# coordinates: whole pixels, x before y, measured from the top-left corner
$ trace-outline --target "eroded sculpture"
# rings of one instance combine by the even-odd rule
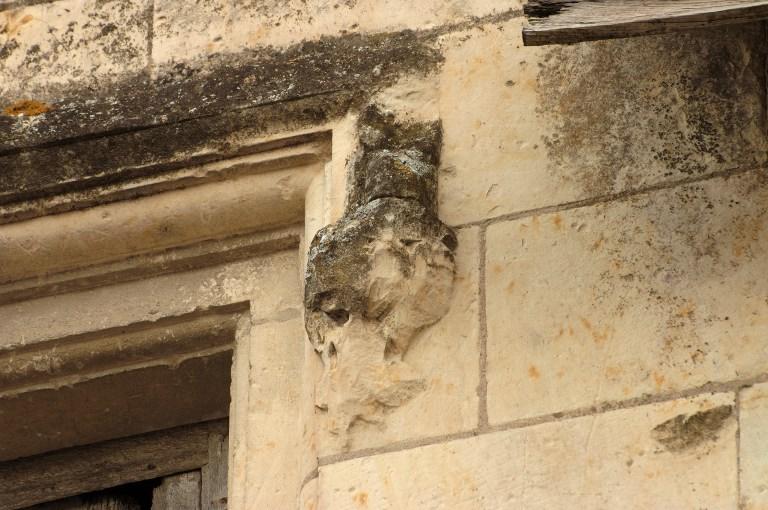
[[[361,147],[355,163],[346,212],[340,220],[318,232],[310,247],[305,284],[305,324],[310,340],[324,362],[324,375],[317,389],[316,406],[328,415],[328,429],[344,447],[348,430],[358,422],[379,423],[388,411],[403,404],[425,389],[425,380],[402,359],[413,338],[424,328],[436,322],[448,312],[455,273],[454,256],[458,241],[453,231],[438,219],[436,210],[437,172],[441,142],[440,123],[400,123],[371,106],[362,116],[360,123]]]

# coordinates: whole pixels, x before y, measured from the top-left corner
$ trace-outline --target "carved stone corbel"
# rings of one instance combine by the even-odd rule
[[[449,309],[455,272],[454,254],[458,241],[453,231],[437,218],[437,169],[441,144],[440,123],[400,123],[371,106],[360,119],[361,150],[354,165],[347,210],[340,220],[318,232],[311,244],[305,282],[305,327],[312,343],[324,362],[324,373],[317,392],[317,408],[328,413],[328,430],[339,437],[342,447],[348,446],[347,431],[357,422],[380,423],[386,411],[403,404],[425,389],[425,380],[402,359],[412,339],[424,328],[438,321]]]

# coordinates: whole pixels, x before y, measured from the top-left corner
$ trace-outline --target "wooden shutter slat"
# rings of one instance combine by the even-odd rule
[[[707,27],[749,22],[768,18],[768,0],[532,0],[524,7],[531,26],[523,28],[524,45],[565,44],[596,40],[658,34]]]

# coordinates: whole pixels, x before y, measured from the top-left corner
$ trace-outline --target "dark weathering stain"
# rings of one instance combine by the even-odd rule
[[[665,178],[679,178],[739,166],[755,166],[764,159],[765,103],[764,65],[766,49],[762,28],[759,23],[686,33],[599,42],[548,49],[540,61],[537,81],[539,100],[538,112],[552,128],[544,140],[550,163],[550,172],[576,185],[589,196],[615,192]]]
[[[524,13],[531,18],[531,22],[537,21],[533,18],[546,18],[557,14],[571,6],[578,3],[578,1],[570,0],[531,0],[526,4],[524,6]]]
[[[195,151],[195,147],[213,140],[226,144],[226,132],[247,129],[247,124],[263,127],[274,122],[316,124],[343,115],[348,109],[363,104],[377,91],[393,83],[402,74],[427,73],[435,69],[444,59],[433,44],[437,32],[402,31],[397,33],[366,35],[355,34],[300,43],[282,50],[270,48],[246,51],[233,55],[222,55],[158,69],[158,78],[153,80],[144,74],[125,80],[112,89],[95,94],[89,90],[66,89],[60,92],[56,109],[47,113],[45,123],[30,126],[14,117],[0,117],[0,164],[6,171],[0,173],[0,203],[29,199],[118,180],[132,174],[131,168],[146,167],[179,153]],[[97,150],[75,150],[76,146],[85,144]],[[271,110],[283,114],[279,118]]]
[[[438,39],[447,32],[503,22],[519,14],[511,10],[498,14],[426,30],[370,34],[349,34],[301,42],[286,48],[261,47],[232,54],[215,54],[178,64],[155,67],[152,77],[145,71],[96,88],[48,84],[42,89],[25,91],[40,100],[55,98],[56,108],[46,113],[44,121],[32,123],[20,117],[0,117],[0,203],[10,203],[117,182],[126,178],[155,173],[182,160],[185,154],[198,154],[202,143],[207,150],[213,144],[217,159],[239,152],[236,139],[273,130],[277,126],[296,128],[325,123],[367,103],[371,96],[404,75],[423,75],[434,71],[444,62]],[[107,38],[115,37],[119,30],[105,34]]]
[[[719,432],[733,412],[733,407],[729,405],[724,405],[704,411],[700,411],[691,415],[682,414],[660,424],[652,430],[653,438],[671,452],[682,452],[696,447],[704,443],[717,440]]]
[[[32,131],[8,121],[0,121],[0,152],[91,134],[161,124],[336,91],[352,89],[365,96],[392,82],[402,73],[428,73],[443,61],[441,54],[433,45],[437,33],[402,32],[370,35],[351,34],[298,43],[285,49],[263,48],[245,50],[236,54],[218,54],[180,64],[176,63],[156,68],[157,79],[151,79],[142,73],[96,91],[77,86],[47,86],[43,92],[57,97],[62,106],[46,123]]]

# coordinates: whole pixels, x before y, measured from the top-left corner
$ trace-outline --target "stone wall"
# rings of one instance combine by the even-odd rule
[[[233,388],[251,399],[234,426],[253,429],[246,444],[235,444],[230,504],[233,509],[277,508],[326,509],[442,509],[569,508],[768,509],[768,209],[765,26],[754,24],[679,34],[547,48],[523,48],[521,6],[518,1],[384,2],[371,0],[82,2],[17,0],[0,4],[0,168],[0,202],[11,226],[63,194],[165,173],[180,161],[202,162],[236,154],[245,139],[271,140],[322,125],[333,128],[332,164],[352,170],[359,137],[356,115],[372,102],[402,122],[441,121],[442,141],[438,179],[438,215],[457,235],[453,292],[446,316],[416,334],[403,358],[422,382],[416,394],[370,419],[354,420],[338,441],[338,428],[317,418],[313,391],[322,369],[297,323],[298,294],[281,261],[280,282],[271,274],[269,284],[289,288],[291,316],[251,330],[271,346],[263,359],[257,347],[245,359],[262,359],[263,379],[236,364]],[[303,442],[281,430],[296,420],[296,413],[261,405],[287,378],[307,378],[300,400],[292,386],[287,401],[302,400]],[[42,302],[1,307],[2,336],[22,335],[29,325],[13,319],[24,306],[52,325],[60,313],[40,306]],[[343,177],[332,191],[334,203],[317,228],[342,216]],[[71,312],[85,325],[73,331],[95,329],[98,314]],[[233,285],[227,269],[215,285]],[[99,300],[95,291],[77,298]]]

